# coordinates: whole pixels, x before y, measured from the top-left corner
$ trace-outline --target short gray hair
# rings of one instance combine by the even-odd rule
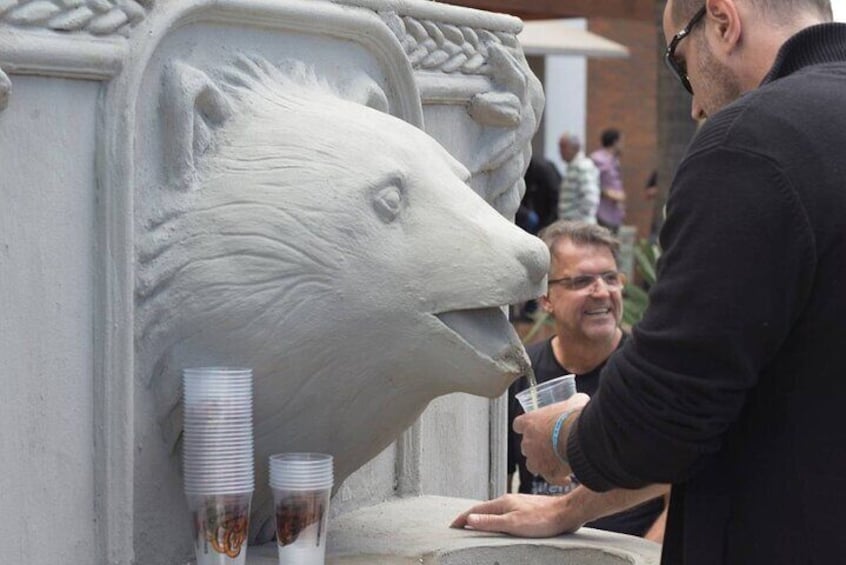
[[[788,23],[797,14],[807,11],[815,11],[824,21],[833,21],[833,16],[830,0],[741,0],[756,7],[760,13],[771,17],[773,22]],[[679,25],[683,25],[705,4],[704,0],[673,0],[672,20]]]
[[[554,249],[562,240],[568,240],[577,245],[608,247],[617,260],[620,245],[620,241],[607,228],[594,224],[582,221],[559,220],[550,224],[540,231],[539,236],[554,256]]]
[[[564,141],[575,147],[581,148],[581,140],[577,135],[569,133],[563,133],[559,138],[559,142]]]

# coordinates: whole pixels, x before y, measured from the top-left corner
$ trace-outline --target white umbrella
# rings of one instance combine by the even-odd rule
[[[523,30],[518,34],[518,39],[526,55],[580,55],[590,57],[621,58],[628,57],[629,51],[625,46],[586,30],[573,27],[572,21],[565,19],[535,20],[525,22]]]

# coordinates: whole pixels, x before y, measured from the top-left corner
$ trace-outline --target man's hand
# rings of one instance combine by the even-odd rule
[[[450,525],[454,528],[468,528],[482,531],[503,533],[521,537],[548,537],[574,532],[588,522],[626,510],[644,502],[669,493],[669,485],[654,484],[637,490],[616,489],[602,493],[594,492],[581,485],[564,496],[510,494],[476,505],[460,515]],[[646,539],[657,539],[658,533],[662,536],[666,511],[650,531],[654,537]]]
[[[566,401],[550,405],[517,417],[514,421],[513,426],[514,431],[522,435],[521,450],[526,457],[526,468],[533,473],[541,475],[551,484],[565,484],[571,472],[570,467],[563,464],[552,448],[552,441],[553,429],[559,416],[567,410],[579,409],[585,406],[589,400],[588,394],[578,393]],[[566,448],[566,441],[571,427],[577,416],[574,414],[569,417],[559,432],[559,452],[563,455]]]
[[[542,495],[508,494],[493,500],[476,505],[457,517],[449,527],[456,528],[467,528],[483,531],[504,533],[516,536],[533,538],[552,537],[562,533],[575,531],[583,524],[577,512],[567,512],[568,496],[548,496]]]

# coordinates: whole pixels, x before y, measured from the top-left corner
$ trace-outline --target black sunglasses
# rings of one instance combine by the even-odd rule
[[[686,67],[679,63],[675,58],[675,52],[678,45],[682,39],[689,35],[692,29],[706,13],[706,8],[704,5],[691,19],[687,25],[672,38],[665,52],[664,59],[667,66],[670,70],[678,79],[686,90],[693,95],[693,91],[688,77]]]

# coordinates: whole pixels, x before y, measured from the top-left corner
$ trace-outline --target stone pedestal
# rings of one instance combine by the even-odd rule
[[[500,563],[516,565],[657,565],[660,561],[660,545],[640,538],[585,528],[575,533],[553,538],[519,539],[504,535],[453,529],[447,527],[455,517],[479,501],[433,496],[423,496],[397,500],[356,510],[334,520],[330,525],[328,537],[327,565],[474,565]],[[278,565],[275,543],[248,549],[248,565]]]

